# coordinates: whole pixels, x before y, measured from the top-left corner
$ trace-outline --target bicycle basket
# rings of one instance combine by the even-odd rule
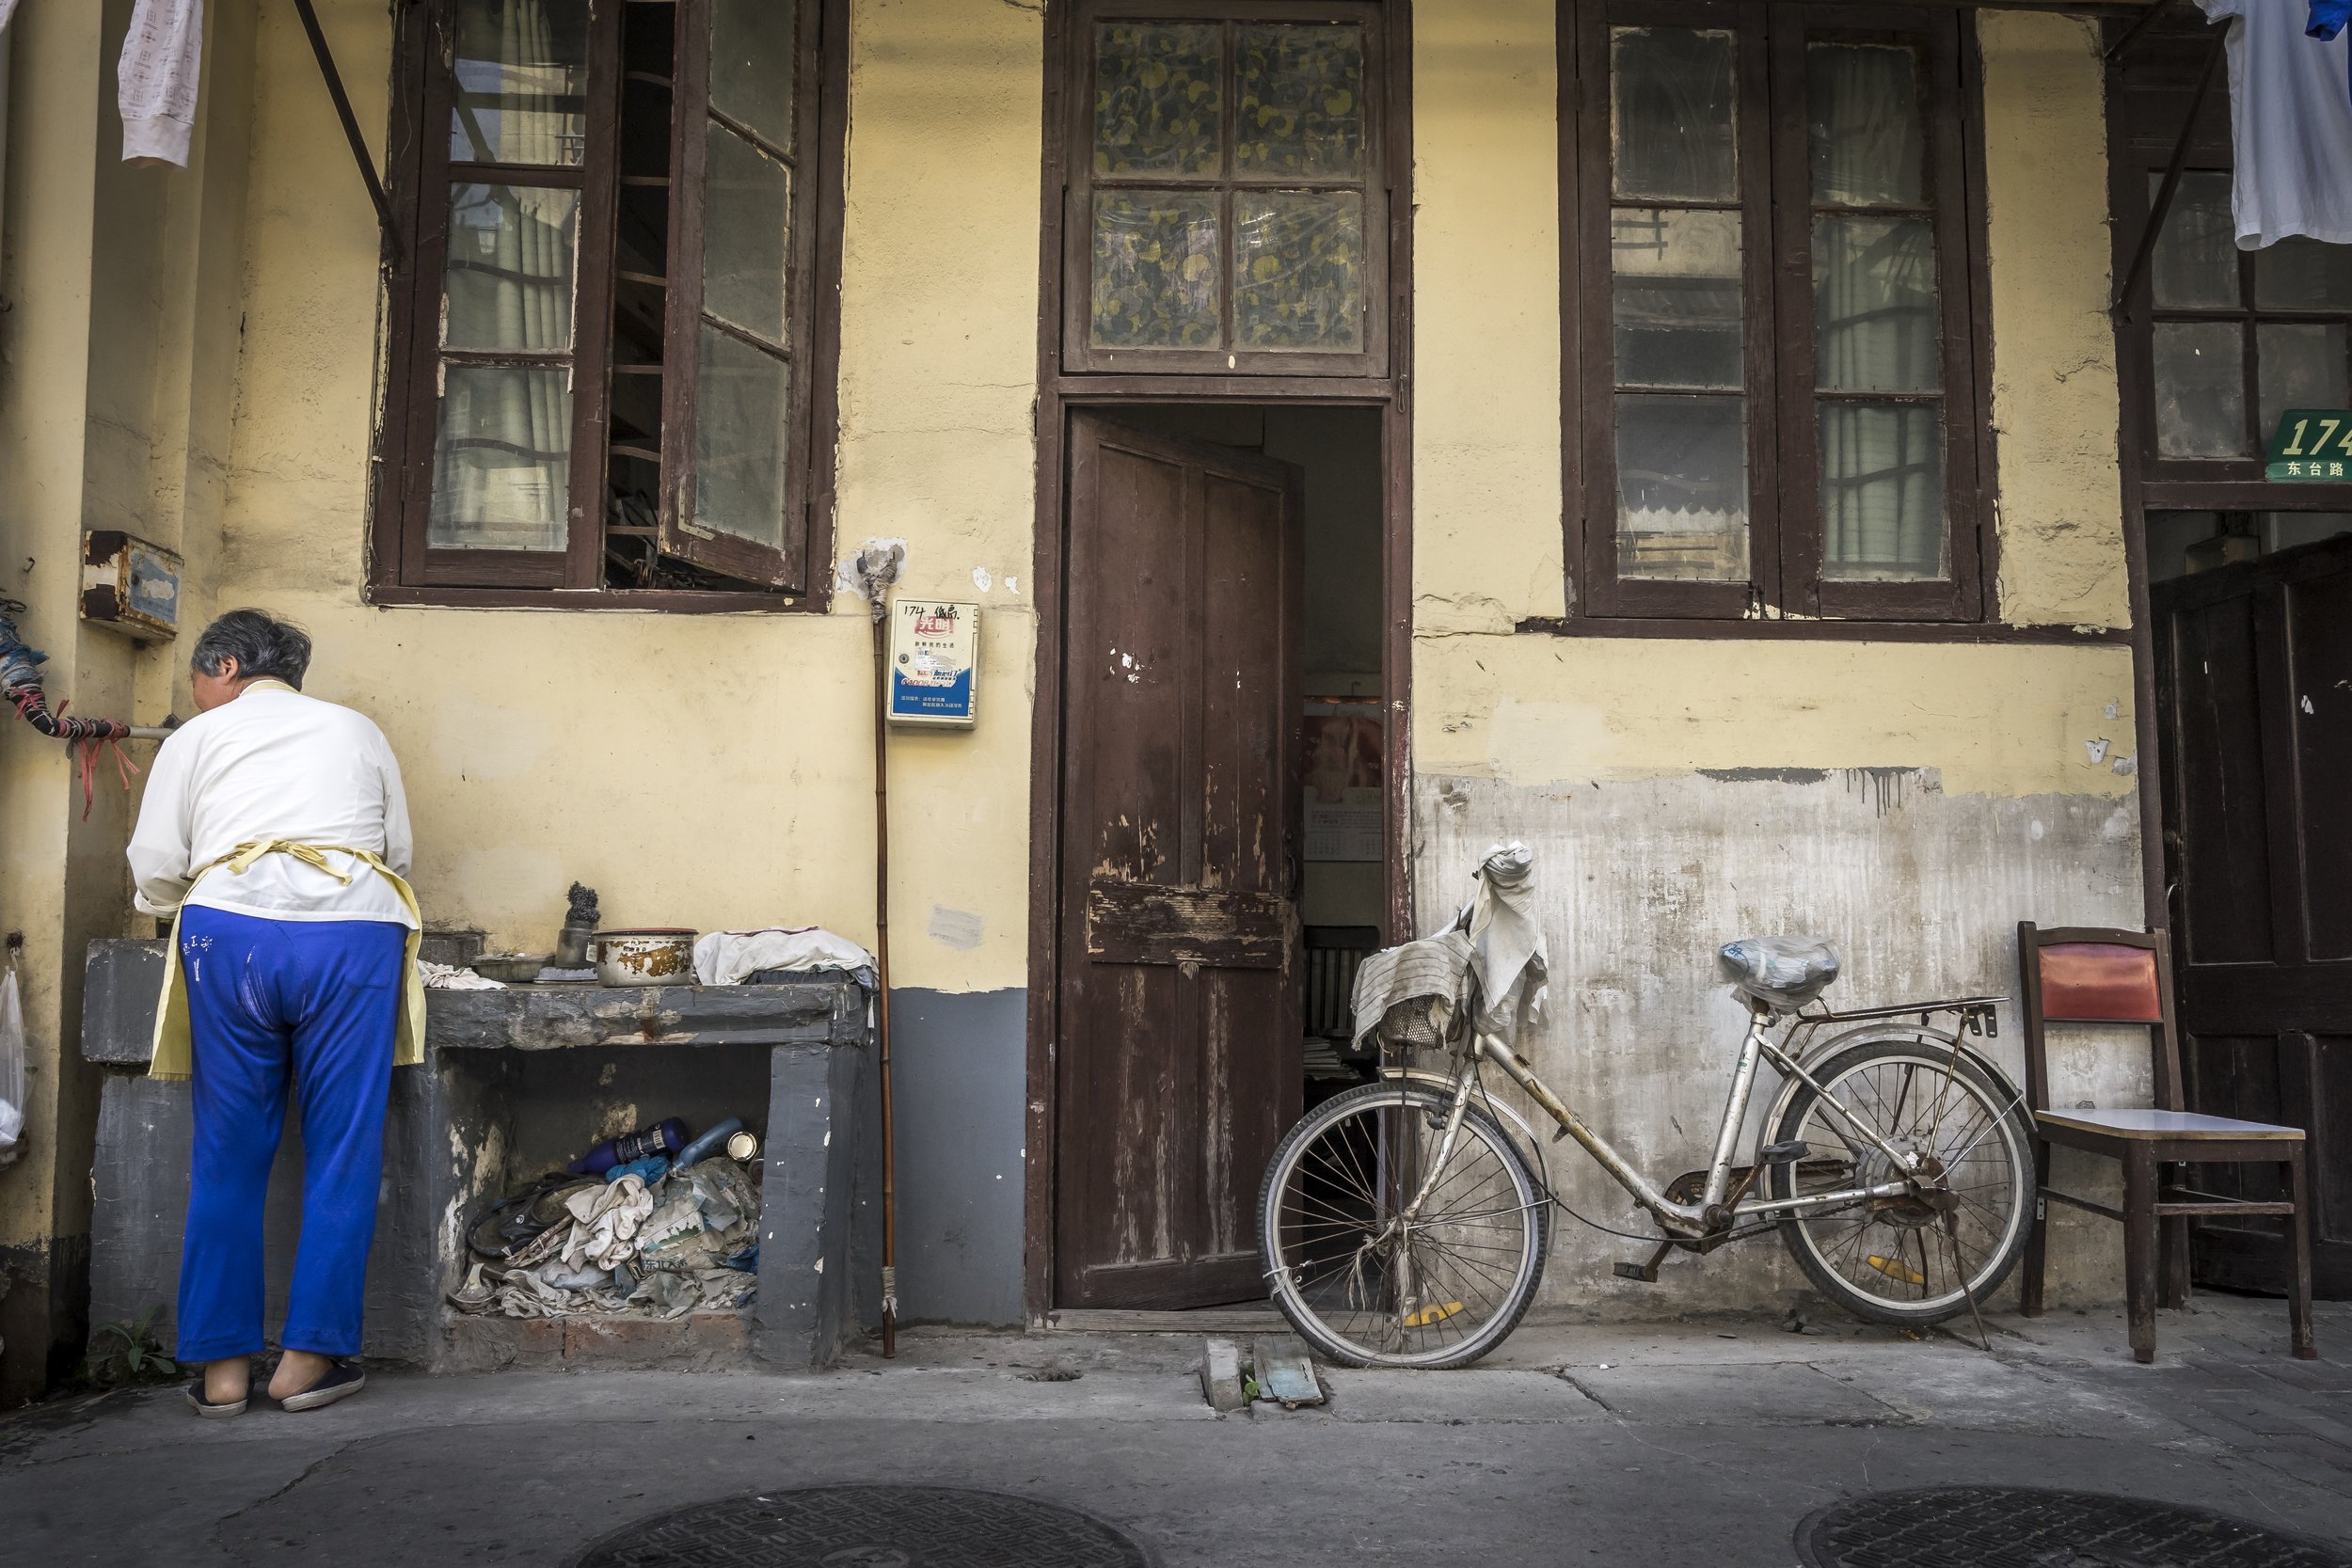
[[[1401,1052],[1444,1050],[1460,1031],[1454,1027],[1461,1014],[1443,997],[1414,997],[1395,1004],[1388,1008],[1374,1032],[1382,1046]]]

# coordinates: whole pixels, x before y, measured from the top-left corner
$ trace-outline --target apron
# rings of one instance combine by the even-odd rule
[[[284,853],[349,885],[353,878],[326,859],[327,850],[350,856],[391,883],[409,914],[419,925],[406,930],[401,982],[402,1001],[397,1022],[393,1067],[420,1065],[423,1059],[426,1001],[419,961],[421,916],[411,886],[373,852],[338,846],[318,846],[284,839],[243,843],[233,850],[198,869],[190,879],[189,892],[212,870],[226,864],[232,875],[240,875],[266,854]],[[187,996],[180,952],[181,912],[186,908],[184,895],[179,911],[175,911],[148,1076],[160,1081],[179,1081],[192,1078],[192,1050]]]

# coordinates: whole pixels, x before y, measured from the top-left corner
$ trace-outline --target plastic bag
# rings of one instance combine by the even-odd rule
[[[0,974],[0,1168],[13,1163],[21,1151],[25,1105],[25,1074],[27,1049],[19,982],[13,966]]]
[[[1725,944],[1719,952],[1719,966],[1724,977],[1742,994],[1782,1009],[1793,1010],[1815,999],[1837,977],[1842,963],[1837,948],[1828,941],[1816,938],[1778,937],[1749,937]]]

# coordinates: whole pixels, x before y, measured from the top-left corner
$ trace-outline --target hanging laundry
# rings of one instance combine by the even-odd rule
[[[119,108],[123,123],[123,160],[153,159],[185,167],[195,121],[201,60],[202,0],[136,0],[119,64]]]
[[[0,30],[5,30],[11,20],[18,0],[0,0]]]
[[[2306,36],[2324,41],[2333,41],[2352,19],[2352,0],[2311,0]],[[2346,87],[2348,99],[2352,99],[2352,49],[2347,49]]]
[[[2292,0],[2198,0],[2210,21],[2236,20],[2226,40],[2235,164],[2233,204],[2239,248],[2255,250],[2296,235],[2337,244],[2352,244],[2352,37],[2317,38],[2307,32],[2326,6],[2300,7]]]

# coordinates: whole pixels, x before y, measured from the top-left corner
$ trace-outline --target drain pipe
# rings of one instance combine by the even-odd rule
[[[869,605],[874,673],[874,765],[876,828],[876,894],[877,1023],[882,1177],[882,1331],[883,1357],[895,1359],[898,1313],[895,1259],[895,1145],[890,1014],[887,736],[888,649],[887,595],[904,562],[904,546],[895,543],[870,542],[857,558],[854,571]]]

